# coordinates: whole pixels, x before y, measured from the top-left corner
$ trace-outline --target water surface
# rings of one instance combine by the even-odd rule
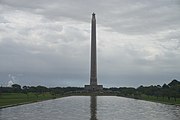
[[[71,97],[67,97],[51,100],[40,102],[29,104],[18,106],[8,108],[0,109],[0,120],[180,120],[180,108],[179,106],[171,105],[167,105],[158,103],[148,102],[149,101],[136,100],[127,98],[112,96],[100,96],[96,97],[84,96],[73,96]]]

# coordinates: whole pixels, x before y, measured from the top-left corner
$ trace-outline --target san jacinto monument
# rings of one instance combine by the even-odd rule
[[[91,63],[90,78],[90,85],[85,85],[85,89],[91,91],[95,91],[102,90],[103,88],[103,86],[102,85],[98,85],[97,80],[97,66],[96,51],[96,22],[95,13],[92,14],[91,29]]]

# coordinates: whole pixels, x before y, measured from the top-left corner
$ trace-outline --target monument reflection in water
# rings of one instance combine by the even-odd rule
[[[90,104],[90,108],[91,116],[90,120],[97,120],[96,113],[97,115],[97,97],[95,96],[91,96],[90,99],[91,99]]]

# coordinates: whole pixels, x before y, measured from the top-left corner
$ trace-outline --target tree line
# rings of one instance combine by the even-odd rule
[[[44,86],[24,86],[22,87],[18,84],[14,84],[10,87],[2,87],[1,85],[0,90],[0,96],[3,93],[23,93],[27,95],[28,98],[28,94],[31,93],[35,93],[35,94],[38,98],[38,95],[47,93],[48,92],[55,96],[58,95],[62,95],[69,92],[74,91],[81,91],[84,89],[80,87],[58,87],[48,88]]]
[[[113,94],[116,93],[116,94],[121,96],[132,97],[136,98],[141,97],[141,95],[153,96],[157,97],[157,100],[160,97],[167,98],[170,100],[172,97],[176,101],[177,98],[180,98],[180,81],[179,81],[175,79],[168,84],[163,84],[162,86],[158,85],[144,86],[141,85],[141,86],[137,88],[129,87],[122,87],[116,88],[118,87],[107,88],[103,88],[105,89],[101,92]],[[22,87],[18,84],[13,84],[12,87],[0,87],[0,95],[3,93],[23,93],[27,95],[28,97],[28,93],[36,93],[37,97],[40,93],[41,94],[48,92],[52,94],[53,95],[58,95],[58,94],[62,95],[68,93],[83,92],[85,88],[81,87],[58,87],[48,88],[44,86],[24,86]]]
[[[179,81],[175,79],[173,80],[168,84],[163,84],[162,86],[158,85],[144,86],[141,85],[141,86],[137,88],[133,88],[129,87],[130,88],[124,87],[116,88],[112,88],[106,89],[114,92],[116,92],[121,96],[127,96],[136,98],[141,97],[141,95],[153,96],[157,97],[157,100],[160,96],[161,97],[164,99],[166,97],[169,101],[172,97],[176,101],[177,98],[180,98],[180,81]]]

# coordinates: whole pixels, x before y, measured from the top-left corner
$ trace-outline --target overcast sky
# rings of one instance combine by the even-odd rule
[[[89,84],[90,68],[90,27],[92,11],[96,13],[97,26],[98,58],[98,83],[108,87],[117,86],[115,87],[126,86],[130,86],[137,87],[141,85],[154,85],[168,83],[173,79],[180,79],[180,4],[180,0],[92,0],[0,0],[0,81],[1,85],[5,86],[11,81],[18,84],[25,85],[66,86],[84,86],[84,84]]]

